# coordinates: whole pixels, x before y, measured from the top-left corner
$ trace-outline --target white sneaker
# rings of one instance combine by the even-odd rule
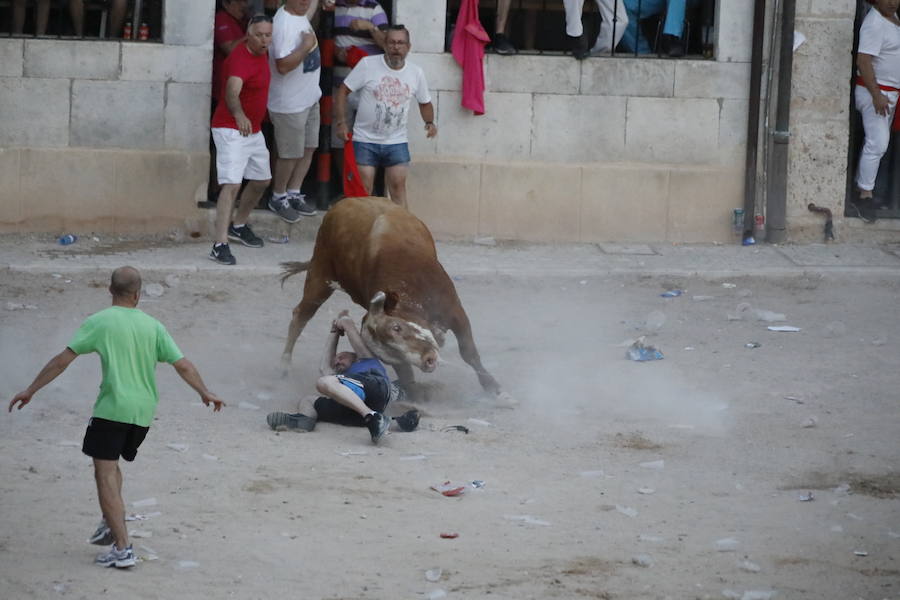
[[[99,566],[106,567],[113,566],[117,568],[126,568],[133,567],[136,563],[136,559],[131,545],[122,550],[118,550],[114,543],[110,548],[108,552],[100,554],[95,558],[95,564]]]

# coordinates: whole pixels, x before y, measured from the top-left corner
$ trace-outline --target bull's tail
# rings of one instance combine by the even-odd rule
[[[283,262],[279,264],[282,268],[281,285],[283,288],[285,280],[294,275],[308,270],[310,265],[310,261],[303,262],[295,261],[290,262]]]

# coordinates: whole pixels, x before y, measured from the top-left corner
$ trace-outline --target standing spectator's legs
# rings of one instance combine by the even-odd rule
[[[13,0],[13,24],[12,33],[16,35],[20,35],[24,33],[24,26],[26,14],[25,0]]]
[[[40,36],[45,35],[48,21],[50,5],[50,0],[37,0],[35,19],[35,35]],[[18,35],[24,33],[24,26],[26,15],[26,0],[13,0],[13,26],[12,33]]]
[[[517,50],[506,35],[507,22],[511,3],[511,0],[498,0],[495,24],[495,34],[493,40],[493,50],[499,54],[507,55],[517,54]]]
[[[640,30],[640,20],[661,13],[665,5],[665,0],[624,0],[628,18],[628,24],[621,42],[626,50],[632,52],[636,49],[639,54],[648,54],[653,52],[649,42]],[[639,3],[640,5],[640,14],[638,14]]]
[[[231,222],[233,209],[241,184],[226,183],[221,185],[216,207],[216,243],[226,244],[228,241],[227,235],[228,227]]]
[[[401,164],[387,167],[385,171],[387,187],[392,201],[404,208],[408,208],[406,197],[406,181],[408,170],[408,164]]]
[[[308,172],[316,147],[308,147],[304,149],[304,155],[299,158],[278,158],[275,167],[273,191],[277,194],[284,194],[289,190],[299,190]]]
[[[285,114],[269,112],[269,116],[274,126],[278,157],[275,163],[272,198],[269,203],[269,208],[287,222],[296,222],[302,215],[311,216],[315,214],[315,209],[306,203],[301,193],[302,184],[307,174],[319,141],[320,111],[318,102],[301,113]]]
[[[93,458],[99,504],[104,518],[113,535],[117,549],[123,549],[128,547],[128,534],[125,519],[125,508],[121,493],[122,487],[122,476],[117,460],[105,460]]]
[[[362,165],[358,164],[357,166],[361,181],[367,192],[367,193],[371,195],[373,190],[377,167],[368,165]]]
[[[112,38],[120,38],[123,34],[123,28],[127,7],[127,0],[113,0],[108,22],[107,37]],[[134,31],[138,31],[139,23],[132,23]],[[137,15],[135,18],[138,19]]]
[[[83,36],[84,26],[84,9],[83,0],[70,0],[69,5],[69,10],[75,36],[81,37]]]
[[[584,0],[563,0],[566,18],[566,33],[568,37],[571,50],[573,55],[576,59],[581,60],[585,58],[589,55],[588,44],[584,34],[582,19]]]
[[[871,94],[864,86],[856,85],[855,90],[855,104],[857,109],[861,113],[865,135],[865,141],[860,156],[856,180],[861,199],[871,198],[881,160],[888,148],[891,134],[890,130],[894,112],[897,108],[899,92],[882,92],[891,101],[886,115],[880,115],[875,112]]]
[[[628,15],[622,0],[596,0],[602,20],[598,37],[590,52],[595,53],[603,53],[610,52],[617,46],[624,35],[629,22]]]

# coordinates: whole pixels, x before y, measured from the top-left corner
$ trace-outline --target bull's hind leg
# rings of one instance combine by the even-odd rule
[[[312,318],[319,308],[330,296],[333,292],[333,288],[329,284],[328,279],[314,269],[307,273],[301,301],[293,310],[285,346],[282,357],[282,365],[284,369],[284,375],[286,375],[290,366],[292,354],[296,341],[308,322]]]

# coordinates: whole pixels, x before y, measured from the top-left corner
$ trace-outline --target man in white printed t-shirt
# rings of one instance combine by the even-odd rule
[[[400,24],[388,28],[385,44],[385,54],[363,58],[343,81],[336,98],[337,132],[342,139],[347,139],[347,98],[350,93],[360,89],[359,105],[353,130],[353,146],[361,180],[367,191],[371,193],[377,167],[385,167],[386,181],[391,200],[406,208],[406,179],[410,157],[408,147],[407,123],[411,99],[416,99],[428,139],[438,134],[434,120],[434,110],[423,69],[405,60],[411,48],[409,32]]]
[[[287,0],[274,16],[272,42],[269,53],[272,76],[267,107],[274,129],[277,152],[273,182],[273,192],[268,207],[286,221],[292,223],[304,216],[315,216],[316,210],[305,199],[300,190],[311,163],[313,155],[318,146],[320,121],[319,100],[322,94],[319,86],[321,57],[317,39],[309,19],[313,16],[318,5],[318,0]],[[332,5],[334,0],[323,0],[323,4]]]

